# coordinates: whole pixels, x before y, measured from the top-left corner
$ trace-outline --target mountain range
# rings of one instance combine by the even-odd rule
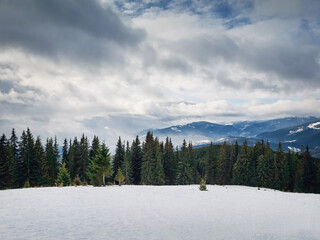
[[[220,124],[203,121],[190,123],[183,125],[178,125],[160,129],[147,129],[141,132],[140,135],[145,135],[147,131],[151,131],[163,141],[167,136],[171,138],[173,143],[179,146],[185,138],[188,141],[192,141],[195,146],[204,146],[210,144],[211,141],[217,144],[221,143],[225,141],[229,144],[233,144],[236,140],[241,144],[245,138],[247,140],[249,145],[254,145],[257,140],[269,140],[272,148],[276,149],[279,141],[281,142],[285,151],[291,150],[296,151],[300,151],[302,146],[308,145],[314,156],[320,156],[320,119],[315,117],[292,117],[288,118],[283,118],[261,121],[246,121],[224,124]]]

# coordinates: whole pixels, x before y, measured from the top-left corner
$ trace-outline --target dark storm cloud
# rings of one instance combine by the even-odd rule
[[[4,0],[0,2],[0,42],[1,48],[21,48],[30,52],[47,56],[52,57],[66,56],[74,60],[80,57],[84,57],[86,61],[95,59],[100,60],[109,60],[109,62],[119,60],[119,53],[121,53],[121,48],[134,48],[142,41],[145,36],[144,31],[126,26],[116,14],[108,7],[103,8],[98,1],[74,0],[48,0],[44,1],[40,0],[24,0],[26,1],[12,0],[8,1]]]

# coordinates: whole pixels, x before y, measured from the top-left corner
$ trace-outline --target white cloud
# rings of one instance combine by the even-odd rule
[[[315,1],[310,1],[313,9],[298,0],[291,5],[285,2],[273,1],[255,2],[250,8],[240,4],[233,5],[235,13],[229,18],[222,18],[212,14],[215,4],[205,4],[195,1],[190,6],[184,7],[177,1],[170,4],[168,8],[164,9],[157,5],[144,10],[145,3],[129,3],[123,0],[124,7],[119,9],[114,1],[107,0],[103,8],[97,4],[93,8],[100,17],[91,21],[97,28],[91,29],[82,21],[78,20],[74,23],[65,18],[60,21],[52,15],[50,21],[38,25],[49,27],[46,31],[39,33],[37,40],[41,43],[45,44],[46,48],[40,48],[24,39],[14,39],[14,48],[5,37],[0,38],[3,43],[0,58],[0,82],[4,87],[0,90],[1,122],[1,130],[7,133],[14,127],[20,130],[29,127],[45,137],[57,134],[61,142],[63,137],[72,137],[83,132],[91,136],[97,135],[113,144],[119,135],[128,137],[133,136],[141,130],[152,127],[161,127],[200,119],[221,122],[250,119],[268,119],[277,117],[314,115],[320,116],[319,62],[320,48],[317,40],[320,35],[320,28],[316,21],[315,9],[320,5]],[[51,28],[57,33],[69,33],[56,36],[48,42],[44,41]],[[234,19],[235,23],[245,17],[251,20],[245,24],[230,27],[230,21]],[[26,11],[41,15],[36,8],[28,6]],[[4,19],[7,15],[0,11],[0,19]],[[116,28],[111,24],[105,21],[116,21]],[[29,22],[41,19],[35,15]],[[2,21],[0,32],[6,30]],[[37,33],[30,23],[31,32]],[[20,33],[19,28],[11,30]],[[8,38],[16,35],[6,34]],[[51,8],[44,6],[47,12]]]

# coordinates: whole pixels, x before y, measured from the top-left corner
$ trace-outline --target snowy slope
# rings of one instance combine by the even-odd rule
[[[95,188],[91,187],[75,187],[24,189],[0,191],[0,239],[6,239],[319,239],[320,233],[320,195],[290,193],[239,186],[208,186],[209,191],[201,192],[195,184],[190,186],[163,186],[159,187],[151,186],[115,186]]]
[[[183,140],[192,141],[194,145],[204,145],[204,142],[208,142],[212,141],[215,143],[222,143],[225,141],[232,143],[237,139],[246,138],[256,139],[257,135],[267,132],[272,132],[281,129],[295,126],[315,121],[320,122],[320,120],[314,117],[293,117],[289,118],[285,118],[262,121],[246,121],[226,124],[217,124],[203,121],[199,122],[194,122],[183,125],[169,126],[171,127],[160,129],[150,129],[144,130],[138,134],[143,139],[147,131],[151,131],[162,140],[164,141],[167,136],[171,138],[174,145],[181,145]],[[309,128],[320,128],[320,125],[310,125]],[[299,129],[298,132],[303,130]]]
[[[308,145],[311,150],[320,146],[320,124],[319,120],[317,120],[312,122],[292,127],[285,128],[275,131],[271,132],[263,133],[257,136],[259,138],[267,139],[272,142],[276,143],[280,141],[286,146],[292,147],[299,148],[303,145]]]

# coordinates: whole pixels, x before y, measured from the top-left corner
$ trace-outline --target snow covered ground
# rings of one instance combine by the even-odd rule
[[[208,186],[208,192],[200,192],[197,185],[190,186],[138,186],[78,187],[21,189],[0,191],[0,239],[144,239],[287,239],[320,239],[320,195],[290,193],[239,186]]]

